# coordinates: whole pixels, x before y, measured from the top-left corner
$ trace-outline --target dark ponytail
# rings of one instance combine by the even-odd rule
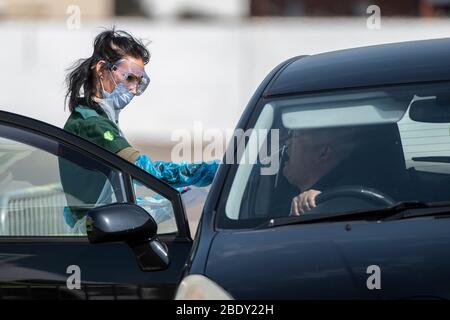
[[[94,51],[91,57],[79,60],[67,71],[70,71],[66,77],[67,91],[64,103],[68,106],[71,113],[79,104],[84,105],[94,109],[98,109],[98,105],[92,98],[95,93],[97,86],[97,78],[95,72],[95,68],[97,63],[102,60],[112,64],[126,56],[131,56],[135,58],[141,58],[146,65],[150,58],[150,53],[143,43],[125,31],[117,31],[113,28],[102,32],[94,39]]]

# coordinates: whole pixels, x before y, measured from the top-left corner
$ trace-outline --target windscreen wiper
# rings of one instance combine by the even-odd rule
[[[258,227],[262,229],[295,224],[305,224],[329,222],[364,220],[369,221],[374,221],[385,220],[383,221],[405,219],[424,216],[446,215],[450,214],[450,202],[436,202],[430,203],[418,201],[410,201],[408,202],[399,202],[391,206],[379,209],[360,211],[354,211],[339,213],[317,213],[305,214],[298,216],[294,216],[274,218],[267,221]]]

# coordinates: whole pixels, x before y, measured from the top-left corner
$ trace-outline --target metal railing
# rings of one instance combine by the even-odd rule
[[[0,199],[0,236],[43,236],[72,234],[71,228],[65,222],[63,214],[64,207],[66,206],[66,200],[61,184],[52,184],[48,185],[28,188],[4,193]]]

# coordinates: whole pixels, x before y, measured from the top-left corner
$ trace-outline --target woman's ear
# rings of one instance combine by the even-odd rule
[[[95,67],[96,73],[98,77],[102,79],[103,77],[104,69],[104,65],[105,67],[106,61],[104,60],[100,60],[96,63]]]
[[[107,81],[102,81],[103,78],[104,80],[104,74],[106,61],[105,60],[101,60],[96,63],[94,67],[95,69],[95,91],[94,95],[99,98],[101,98],[102,97],[100,89],[103,88],[103,82],[105,82],[105,86],[108,87],[108,85]]]

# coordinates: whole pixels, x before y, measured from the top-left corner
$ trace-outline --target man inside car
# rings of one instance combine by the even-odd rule
[[[352,163],[355,158],[351,156],[360,143],[356,129],[344,127],[345,128],[323,129],[290,130],[290,137],[287,142],[287,153],[288,159],[283,169],[283,174],[291,185],[297,187],[301,193],[292,199],[290,215],[300,215],[316,207],[317,205],[315,200],[322,190],[346,184],[353,184],[356,182],[354,178],[344,174],[348,170],[352,170]]]

